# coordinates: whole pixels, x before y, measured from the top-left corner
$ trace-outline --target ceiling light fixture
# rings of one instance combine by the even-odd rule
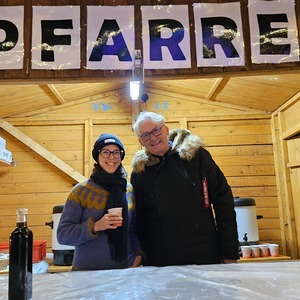
[[[130,83],[130,96],[132,100],[136,100],[139,98],[140,88],[140,84],[144,82],[144,71],[142,61],[141,50],[135,50],[134,57],[134,62],[132,75],[132,80]]]

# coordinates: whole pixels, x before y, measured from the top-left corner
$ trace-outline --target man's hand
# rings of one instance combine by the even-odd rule
[[[142,261],[142,257],[141,255],[137,255],[134,260],[132,265],[131,268],[133,268],[141,266]]]
[[[235,259],[222,259],[221,262],[222,263],[224,264],[237,263],[237,260]]]

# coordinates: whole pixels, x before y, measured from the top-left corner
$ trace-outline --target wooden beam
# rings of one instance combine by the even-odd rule
[[[179,121],[179,127],[184,129],[188,129],[188,122],[186,117],[182,118],[180,118]]]
[[[5,119],[0,118],[0,127],[2,128],[27,146],[47,160],[65,173],[78,182],[80,182],[85,180],[88,179],[71,167],[59,158],[43,147],[26,135],[21,131],[13,126],[9,123],[4,120]]]
[[[220,78],[216,78],[216,80],[214,84],[213,85],[213,86],[209,92],[206,97],[206,100],[215,100],[215,99],[217,95],[220,91],[219,89],[218,91],[218,88],[222,82],[223,80],[223,78],[219,77]]]
[[[93,147],[93,123],[92,119],[89,119],[85,121],[85,128],[84,132],[85,136],[85,149],[84,158],[85,156],[84,165],[84,175],[87,177],[89,177],[92,171],[90,164],[90,159]]]
[[[65,103],[65,101],[63,97],[61,95],[57,90],[53,84],[49,84],[47,85],[48,87],[59,102],[61,104]]]
[[[137,100],[135,101],[134,99],[132,102],[131,108],[132,106],[132,128],[140,112],[140,108],[139,101]]]

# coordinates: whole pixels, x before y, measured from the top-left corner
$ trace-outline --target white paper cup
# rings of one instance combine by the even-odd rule
[[[260,247],[257,245],[252,245],[251,247],[252,257],[256,258],[259,257],[260,257]]]
[[[122,215],[122,207],[114,207],[116,208],[112,208],[108,209],[108,212],[109,214],[114,213],[118,213],[116,214]]]
[[[279,254],[279,245],[277,244],[269,244],[268,246],[270,253],[271,256],[273,257],[277,257]]]
[[[241,246],[242,256],[244,258],[250,258],[251,256],[251,247],[249,246]]]
[[[114,207],[116,208],[112,208],[108,209],[108,213],[110,214],[115,213],[113,214],[117,214],[121,216],[122,216],[122,207]],[[122,222],[121,222],[117,224],[114,225],[117,226],[122,226]]]
[[[269,249],[269,245],[267,244],[261,244],[263,245],[259,245],[261,251],[261,255],[262,257],[266,257],[270,256]]]

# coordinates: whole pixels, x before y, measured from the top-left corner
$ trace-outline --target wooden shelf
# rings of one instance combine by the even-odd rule
[[[1,158],[0,161],[0,166],[4,166],[9,165],[14,166],[17,164],[14,162],[10,162],[12,163],[2,160]]]
[[[291,257],[283,255],[280,255],[276,257],[269,256],[265,257],[249,258],[244,258],[242,257],[237,261],[241,263],[248,262],[268,262],[275,261],[286,260],[290,260],[291,258]]]
[[[66,272],[67,272],[71,271],[72,267],[73,266],[57,266],[52,264],[52,265],[49,266],[47,272],[50,273]]]

